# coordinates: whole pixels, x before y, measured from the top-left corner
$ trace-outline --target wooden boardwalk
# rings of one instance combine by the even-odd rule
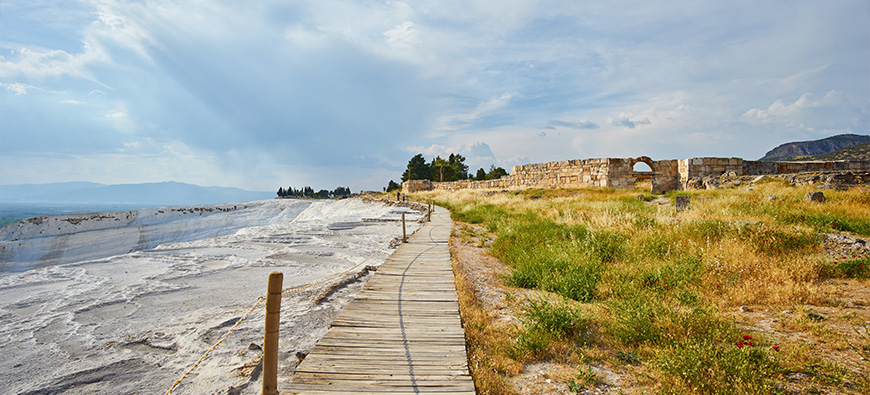
[[[396,394],[443,393],[475,394],[474,385],[468,370],[464,334],[461,324],[448,243],[452,225],[448,211],[437,207],[430,222],[426,223],[388,258],[354,301],[350,303],[336,319],[327,333],[298,367],[286,393],[295,394],[381,393]]]

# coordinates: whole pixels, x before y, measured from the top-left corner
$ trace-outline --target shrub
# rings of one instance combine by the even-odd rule
[[[825,277],[852,278],[860,278],[865,279],[870,278],[870,256],[855,256],[851,255],[836,258],[823,263],[820,276]]]
[[[736,346],[731,343],[716,343],[709,340],[690,339],[662,349],[653,364],[660,369],[663,376],[661,392],[665,393],[686,392],[704,394],[722,394],[729,393],[752,394],[770,394],[778,391],[772,382],[778,367],[776,361],[769,356],[764,348],[755,346]]]
[[[566,341],[572,343],[583,342],[589,326],[589,319],[585,318],[580,312],[566,303],[559,303],[546,300],[532,300],[523,312],[523,322],[526,329],[517,336],[514,348],[510,353],[513,358],[518,359],[530,358],[535,359],[543,359],[555,355],[551,348],[555,342]]]

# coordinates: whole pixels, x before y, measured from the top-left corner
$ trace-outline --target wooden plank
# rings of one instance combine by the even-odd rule
[[[464,333],[462,329],[452,267],[447,243],[452,225],[446,210],[437,208],[431,219],[392,254],[363,288],[358,297],[339,314],[326,334],[297,368],[289,384],[289,393],[309,394],[368,393],[410,394],[429,393],[474,394],[474,384],[469,374]]]

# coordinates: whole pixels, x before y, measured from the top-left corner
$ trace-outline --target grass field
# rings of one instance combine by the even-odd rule
[[[455,234],[467,246],[482,249],[504,267],[500,275],[491,275],[492,290],[502,296],[501,306],[487,307],[480,292],[457,275],[466,335],[475,380],[480,393],[531,393],[528,370],[546,365],[549,373],[535,376],[567,394],[593,389],[616,393],[870,393],[870,366],[869,257],[865,255],[835,256],[823,246],[824,232],[870,237],[870,192],[864,190],[826,191],[827,203],[805,202],[804,194],[815,189],[772,181],[738,189],[674,192],[662,197],[639,191],[613,189],[427,192],[414,195],[417,200],[431,199],[452,211],[456,223]],[[690,209],[677,213],[670,198],[677,194],[691,196]]]

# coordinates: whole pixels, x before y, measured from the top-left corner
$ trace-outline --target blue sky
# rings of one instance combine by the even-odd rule
[[[867,134],[870,123],[870,4],[866,1],[568,1],[261,1],[4,0],[0,5],[0,184],[82,181],[122,183],[170,181],[258,190],[307,185],[322,188],[378,189],[399,177],[409,158],[419,152],[428,158],[460,152],[472,169],[581,158],[649,156],[656,159],[714,156],[758,158],[778,144],[845,133]]]

